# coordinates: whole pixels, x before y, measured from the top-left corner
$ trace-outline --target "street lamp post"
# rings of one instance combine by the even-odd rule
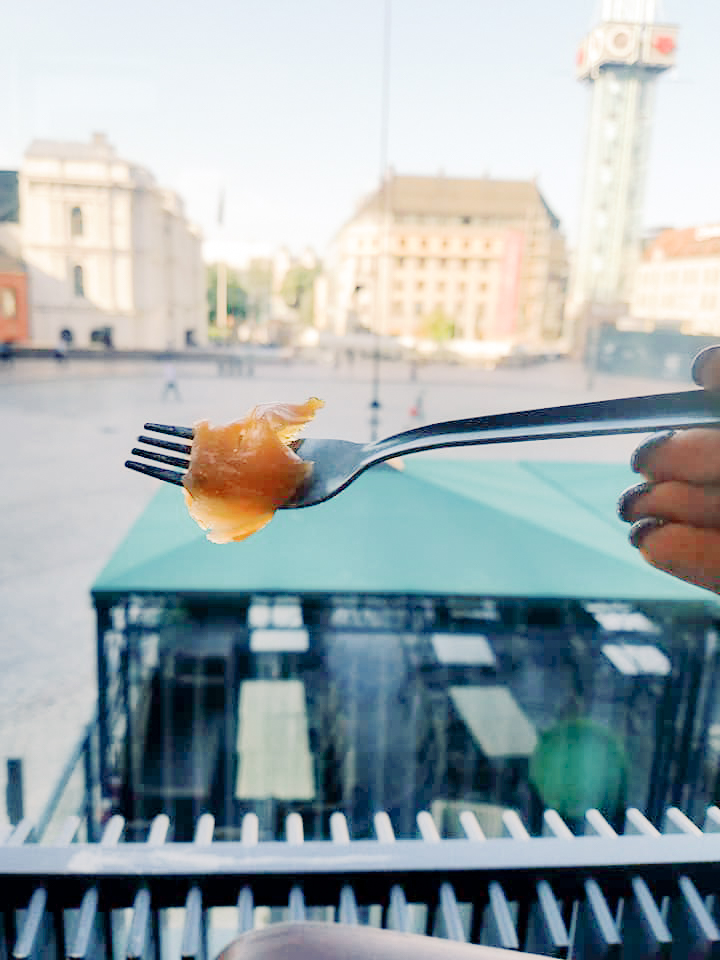
[[[375,346],[372,362],[372,383],[370,405],[370,426],[371,440],[377,440],[381,405],[379,397],[380,385],[381,342],[380,315],[385,317],[387,310],[387,283],[389,274],[388,263],[383,264],[383,259],[389,257],[389,220],[391,213],[390,193],[391,189],[388,160],[389,111],[389,96],[392,0],[385,0],[384,13],[383,41],[382,100],[380,144],[381,197],[383,202],[378,240],[379,246],[376,262],[375,293]]]

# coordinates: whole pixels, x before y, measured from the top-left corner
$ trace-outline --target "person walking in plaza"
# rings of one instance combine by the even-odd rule
[[[54,351],[54,355],[59,364],[63,364],[68,358],[68,345],[62,334],[59,335]]]
[[[162,397],[164,400],[168,398],[170,394],[174,395],[175,399],[179,401],[181,399],[177,379],[176,369],[174,364],[169,358],[164,365],[164,383]]]

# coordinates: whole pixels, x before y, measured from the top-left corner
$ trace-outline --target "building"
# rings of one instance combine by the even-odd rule
[[[593,305],[624,307],[630,299],[635,269],[640,256],[645,174],[649,151],[655,82],[658,75],[674,65],[677,42],[677,27],[656,23],[656,0],[603,0],[601,21],[582,42],[577,55],[577,77],[591,86],[590,119],[578,240],[571,280],[568,313],[571,321],[575,321]]]
[[[0,249],[0,344],[24,342],[28,337],[27,276],[25,266],[21,261]]]
[[[647,245],[637,270],[630,307],[631,317],[646,329],[673,329],[686,334],[720,336],[720,224],[708,226],[682,229],[666,229]]]
[[[323,325],[336,334],[370,330],[386,335],[425,337],[432,322],[442,322],[454,339],[537,342],[561,336],[566,274],[565,243],[557,220],[534,182],[391,175],[374,194],[367,198],[335,237],[326,263],[327,299],[323,298]]]
[[[103,135],[97,133],[89,143],[35,141],[28,149],[20,172],[21,250],[29,269],[30,313],[30,339],[37,344],[55,344],[62,331],[69,331],[74,344],[85,347],[95,340],[121,348],[161,349],[203,343],[207,336],[207,312],[201,238],[187,220],[179,196],[159,187],[150,172],[121,158]]]
[[[26,341],[28,334],[27,277],[26,267],[20,258],[19,237],[19,196],[17,171],[0,171],[0,344],[16,343]]]

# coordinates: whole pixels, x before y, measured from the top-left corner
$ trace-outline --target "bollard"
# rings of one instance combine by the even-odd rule
[[[8,818],[12,826],[16,826],[24,817],[23,792],[22,758],[7,758],[7,767],[6,806]]]

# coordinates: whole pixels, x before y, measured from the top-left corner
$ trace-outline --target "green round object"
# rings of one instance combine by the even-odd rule
[[[562,816],[576,818],[582,817],[586,810],[593,808],[612,814],[625,800],[627,763],[624,751],[617,738],[605,728],[586,720],[575,720],[550,729],[541,736],[530,762],[530,779],[537,790],[545,807],[554,809]]]

